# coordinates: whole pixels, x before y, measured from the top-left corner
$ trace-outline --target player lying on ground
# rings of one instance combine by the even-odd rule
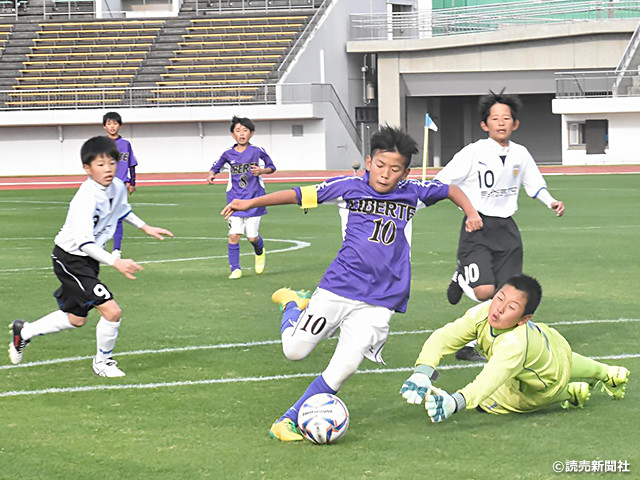
[[[118,367],[112,355],[121,321],[121,310],[107,286],[98,277],[100,262],[112,266],[128,278],[135,279],[134,274],[143,268],[131,259],[123,259],[104,250],[104,245],[114,234],[118,220],[122,218],[148,235],[163,240],[163,235],[174,236],[169,230],[148,225],[133,213],[127,199],[127,190],[124,183],[115,176],[119,153],[113,140],[106,137],[95,137],[86,141],[81,148],[82,165],[89,177],[81,186],[71,201],[64,225],[54,240],[55,246],[52,255],[54,272],[62,285],[53,293],[58,302],[59,309],[33,322],[14,320],[10,325],[12,338],[9,348],[10,363],[17,364],[21,362],[24,349],[33,337],[84,326],[88,313],[94,307],[101,315],[96,327],[97,353],[93,360],[93,370],[96,375],[107,377],[120,377],[126,375]]]
[[[338,344],[329,365],[310,385],[294,405],[272,425],[269,435],[283,441],[303,440],[296,428],[299,408],[307,398],[319,393],[336,393],[366,358],[383,364],[381,353],[387,338],[391,316],[395,312],[405,312],[410,290],[411,268],[410,262],[411,222],[416,210],[448,198],[465,211],[469,232],[483,226],[480,217],[460,189],[437,182],[406,181],[412,154],[417,151],[415,141],[402,131],[386,126],[371,137],[371,154],[366,159],[366,171],[363,177],[341,177],[330,179],[320,184],[281,191],[248,200],[234,200],[221,212],[226,218],[236,211],[263,206],[299,203],[303,209],[315,207],[320,203],[337,203],[346,222],[342,248],[327,270],[310,300],[308,294],[285,289],[276,290],[272,298],[283,310],[281,329],[283,352],[289,360],[299,360],[308,356],[318,343],[340,329]]]
[[[582,408],[590,396],[590,388],[600,382],[604,392],[616,399],[624,397],[630,371],[620,366],[610,366],[590,359],[573,352],[564,337],[554,329],[544,324],[530,321],[542,297],[541,287],[535,278],[522,274],[509,278],[491,301],[487,301],[468,310],[464,316],[433,332],[425,343],[417,360],[415,372],[403,385],[400,392],[409,404],[419,404],[426,398],[427,413],[433,422],[441,422],[464,409],[477,409],[482,412],[498,414],[531,412],[554,403],[561,403],[563,408]],[[443,355],[452,354],[463,345],[475,338],[489,361],[473,381],[452,395],[431,385],[438,377],[437,367]]]

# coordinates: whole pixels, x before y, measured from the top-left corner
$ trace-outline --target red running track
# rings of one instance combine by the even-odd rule
[[[0,177],[0,190],[45,189],[78,187],[87,177],[83,175],[74,175],[70,176],[40,176]],[[541,166],[540,170],[545,175],[582,175],[605,174],[640,174],[640,164],[635,165],[578,166]],[[190,185],[206,183],[206,172],[196,172],[192,173],[159,173],[137,174],[137,186]],[[318,182],[335,176],[355,174],[353,170],[325,170],[321,171],[277,171],[273,174],[263,176],[265,183],[290,182]],[[421,175],[420,168],[413,168],[409,178],[419,179]],[[227,174],[220,174],[215,181],[216,185],[226,183],[227,179]],[[426,176],[431,179],[439,169],[429,168]]]

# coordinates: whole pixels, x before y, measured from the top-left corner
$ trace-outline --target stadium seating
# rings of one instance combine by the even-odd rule
[[[155,83],[159,86],[213,86],[248,84],[258,85],[277,80],[277,68],[286,54],[309,20],[308,15],[283,15],[263,16],[253,15],[249,16],[192,19],[174,54],[165,68],[166,72],[161,74],[162,79]],[[197,102],[218,100],[223,101],[227,100],[227,94],[222,95],[223,90],[217,89],[215,96],[207,89],[202,90],[189,88],[183,90],[180,100]],[[237,101],[252,100],[251,92],[259,96],[265,90],[254,86],[252,90],[238,89]],[[148,99],[153,102],[168,101],[165,95]]]
[[[55,105],[78,104],[117,103],[125,92],[118,88],[131,86],[145,58],[161,32],[164,24],[163,20],[124,20],[120,21],[102,21],[47,23],[40,24],[27,57],[13,87],[17,92],[11,95],[13,100],[6,105],[34,106],[40,102]],[[91,89],[75,95],[63,89]],[[45,89],[50,90],[45,93],[30,92]]]
[[[263,102],[275,98],[273,87],[280,75],[278,69],[311,18],[313,10],[286,12],[256,11],[248,15],[232,14],[193,18],[134,20],[125,19],[74,21],[51,21],[33,24],[30,36],[21,33],[22,59],[12,52],[11,68],[5,70],[5,89],[12,89],[11,93],[5,93],[4,104],[13,108],[33,108],[49,106],[53,108],[96,106],[101,103],[117,105],[123,98],[137,105],[155,105],[248,102],[258,98]],[[0,59],[3,45],[11,34],[11,25],[0,25]],[[57,6],[84,5],[92,0],[54,0]]]

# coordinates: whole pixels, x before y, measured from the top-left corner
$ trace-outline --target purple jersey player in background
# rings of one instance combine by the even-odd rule
[[[383,364],[381,353],[387,338],[391,316],[395,311],[405,313],[410,291],[411,268],[410,259],[412,219],[418,209],[431,205],[447,197],[467,213],[467,230],[472,231],[481,228],[482,220],[462,191],[455,185],[407,180],[411,157],[417,150],[415,141],[403,131],[386,126],[371,137],[371,154],[366,159],[366,171],[364,177],[337,177],[316,185],[285,190],[249,200],[235,199],[221,212],[226,218],[237,212],[263,206],[298,203],[303,208],[314,208],[320,203],[337,203],[346,222],[343,243],[335,259],[327,269],[314,294],[283,288],[273,293],[272,300],[279,304],[283,313],[281,328],[283,352],[289,360],[299,360],[307,357],[320,341],[330,337],[339,329],[338,344],[329,365],[308,387],[302,396],[270,428],[270,437],[285,441],[297,441],[303,438],[297,430],[298,411],[306,399],[318,393],[336,393],[350,376],[355,373],[364,358]]]
[[[116,146],[120,154],[116,169],[116,177],[122,180],[125,184],[130,195],[136,190],[136,181],[135,168],[138,163],[129,141],[124,139],[119,133],[122,123],[122,117],[116,112],[107,112],[103,118],[103,127],[107,133],[109,138],[115,141]],[[122,220],[118,220],[117,226],[113,239],[113,254],[120,258],[121,255],[121,247],[123,235],[123,227]]]
[[[250,119],[234,116],[231,121],[230,132],[236,143],[233,147],[224,152],[218,161],[214,163],[208,174],[207,182],[212,185],[215,177],[226,164],[229,170],[229,178],[227,186],[227,201],[230,202],[234,199],[251,199],[265,194],[264,183],[260,175],[273,173],[276,169],[271,159],[264,149],[254,146],[249,143],[255,132],[255,125]],[[262,238],[259,234],[259,226],[261,217],[267,213],[266,207],[257,207],[245,211],[235,212],[228,219],[229,230],[228,239],[228,255],[231,273],[229,279],[237,279],[242,277],[242,272],[240,264],[240,240],[243,233],[247,238],[254,248],[255,254],[255,270],[257,274],[263,273],[266,261],[266,252]]]

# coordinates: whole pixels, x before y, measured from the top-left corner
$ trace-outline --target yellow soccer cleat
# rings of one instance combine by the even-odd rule
[[[280,311],[282,312],[287,304],[294,301],[298,307],[303,311],[307,306],[311,297],[311,293],[306,290],[295,291],[287,287],[278,289],[272,296],[272,301],[280,306]]]
[[[255,254],[255,272],[258,274],[262,274],[265,268],[266,260],[266,249],[263,248],[263,253],[260,255]]]
[[[277,439],[281,441],[287,442],[294,441],[302,441],[304,437],[299,433],[293,421],[287,418],[280,421],[276,420],[271,427],[269,433],[270,438]]]
[[[617,400],[624,398],[629,375],[630,375],[629,370],[624,367],[616,366],[609,366],[607,371],[608,377],[604,382],[603,380],[601,390],[606,393],[614,399]]]
[[[567,385],[567,390],[571,397],[571,398],[562,402],[561,405],[563,409],[583,408],[590,397],[590,387],[588,383],[584,382],[572,382]]]
[[[228,278],[231,279],[238,279],[242,277],[242,270],[240,269],[234,269],[231,273]]]

